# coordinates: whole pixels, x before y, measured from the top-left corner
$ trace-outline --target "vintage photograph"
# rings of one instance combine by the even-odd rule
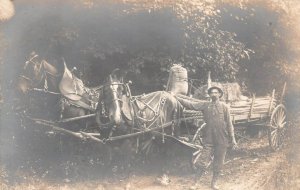
[[[0,0],[0,190],[211,190],[300,190],[300,1],[296,0],[63,0]]]

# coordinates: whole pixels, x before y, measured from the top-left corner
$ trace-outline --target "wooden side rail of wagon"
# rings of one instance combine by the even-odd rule
[[[276,97],[275,88],[272,92],[271,96],[256,97],[254,94],[250,101],[241,101],[235,102],[230,105],[232,118],[235,125],[246,123],[254,123],[252,124],[268,127],[268,134],[269,144],[272,149],[275,150],[279,149],[283,144],[284,137],[286,129],[286,109],[283,103],[283,99],[285,94],[286,88],[286,82],[280,95]]]

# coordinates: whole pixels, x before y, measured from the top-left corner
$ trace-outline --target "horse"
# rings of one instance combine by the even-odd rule
[[[96,110],[96,121],[100,127],[104,125],[107,125],[115,127],[120,125],[122,121],[121,109],[122,95],[122,91],[124,90],[123,85],[123,81],[116,80],[116,75],[109,75],[107,82],[102,86],[99,97],[98,104]],[[113,71],[113,73],[115,72],[117,71]]]
[[[95,112],[99,98],[99,92],[100,86],[91,88],[84,85],[81,79],[77,78],[73,72],[67,68],[67,66],[65,62],[63,72],[59,72],[56,68],[45,60],[39,61],[36,53],[32,53],[28,61],[25,63],[24,67],[19,76],[17,84],[17,90],[21,96],[21,102],[25,108],[21,107],[20,109],[25,111],[34,112],[34,114],[39,114],[44,117],[48,117],[49,114],[53,115],[54,113],[56,119],[62,120],[68,118],[84,116],[84,115]],[[44,114],[44,109],[51,113]],[[59,116],[55,113],[60,112]]]
[[[83,116],[91,113],[95,113],[96,109],[99,99],[99,92],[102,87],[101,86],[95,87],[88,87],[84,85],[83,81],[75,76],[73,72],[68,69],[66,63],[64,63],[64,71],[62,75],[61,79],[59,83],[59,90],[61,94],[61,119],[73,117]]]
[[[168,140],[179,142],[179,144],[189,148],[184,151],[186,155],[197,149],[193,154],[190,164],[192,169],[198,168],[195,165],[201,154],[201,147],[190,144],[191,140],[190,138],[182,135],[183,134],[193,134],[193,130],[197,131],[193,136],[193,140],[199,132],[199,128],[187,128],[186,126],[180,125],[182,120],[183,108],[179,101],[177,100],[175,95],[165,91],[158,91],[132,97],[129,85],[128,83],[124,83],[122,77],[119,77],[118,70],[114,70],[111,74],[107,83],[103,86],[102,91],[101,100],[98,104],[96,120],[100,120],[99,125],[104,125],[101,121],[101,116],[105,115],[110,128],[108,127],[109,133],[102,133],[101,137],[109,142],[110,139],[119,139],[119,141],[110,141],[118,150],[125,149],[127,154],[117,155],[118,159],[122,159],[126,164],[134,153],[141,153],[144,161],[152,158],[157,159],[157,154],[152,153],[158,153],[165,156],[169,155],[173,155],[177,153],[182,154],[183,150],[178,151],[178,147],[174,146],[167,146],[170,141]],[[167,159],[161,159],[163,163]],[[127,138],[121,139],[122,136]]]
[[[137,136],[137,144],[141,144],[141,151],[145,151],[147,155],[152,147],[154,139],[160,139],[164,143],[167,137],[179,135],[179,128],[174,126],[177,124],[176,119],[180,118],[180,114],[182,113],[182,106],[172,94],[164,91],[159,91],[132,97],[128,83],[124,83],[122,78],[120,78],[116,71],[113,71],[109,78],[108,84],[104,85],[103,92],[104,94],[101,101],[97,105],[104,105],[105,109],[112,127],[111,126],[110,132],[106,138],[108,138],[122,134],[132,134],[132,133],[150,130],[152,131],[150,135]],[[102,111],[99,106],[97,113]],[[98,121],[101,119],[99,113]],[[155,138],[160,137],[162,138]]]
[[[36,88],[43,89],[46,91],[58,92],[59,73],[55,67],[46,61],[45,60],[39,61],[38,59],[38,55],[34,53],[32,53],[28,61],[26,61],[22,71],[18,78],[17,85],[17,90],[23,95],[24,95]]]
[[[19,75],[17,79],[16,86],[16,91],[19,97],[18,102],[15,108],[14,106],[15,111],[23,111],[30,114],[34,113],[38,114],[42,116],[51,114],[53,110],[49,109],[49,105],[58,105],[59,95],[58,89],[59,77],[59,73],[57,69],[52,65],[46,61],[38,59],[38,55],[33,52],[30,56],[29,60],[25,62],[24,66]],[[45,95],[41,96],[40,94],[42,92],[50,92]],[[36,92],[41,91],[40,93]]]

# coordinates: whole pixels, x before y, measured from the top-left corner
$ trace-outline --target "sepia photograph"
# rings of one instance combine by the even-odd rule
[[[0,190],[271,190],[300,190],[300,0],[57,0],[0,0]]]

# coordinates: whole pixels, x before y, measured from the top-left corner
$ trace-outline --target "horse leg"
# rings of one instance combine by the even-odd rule
[[[145,142],[143,144],[141,150],[143,152],[145,152],[146,156],[149,154],[152,148],[153,144],[153,139],[154,141],[153,137],[151,138]]]
[[[134,157],[133,155],[135,154],[135,147],[133,145],[133,141],[131,139],[128,139],[124,140],[124,141],[121,146],[121,152],[122,156],[120,157],[123,157],[122,166],[125,173],[129,173],[130,171],[131,166],[131,162]]]

